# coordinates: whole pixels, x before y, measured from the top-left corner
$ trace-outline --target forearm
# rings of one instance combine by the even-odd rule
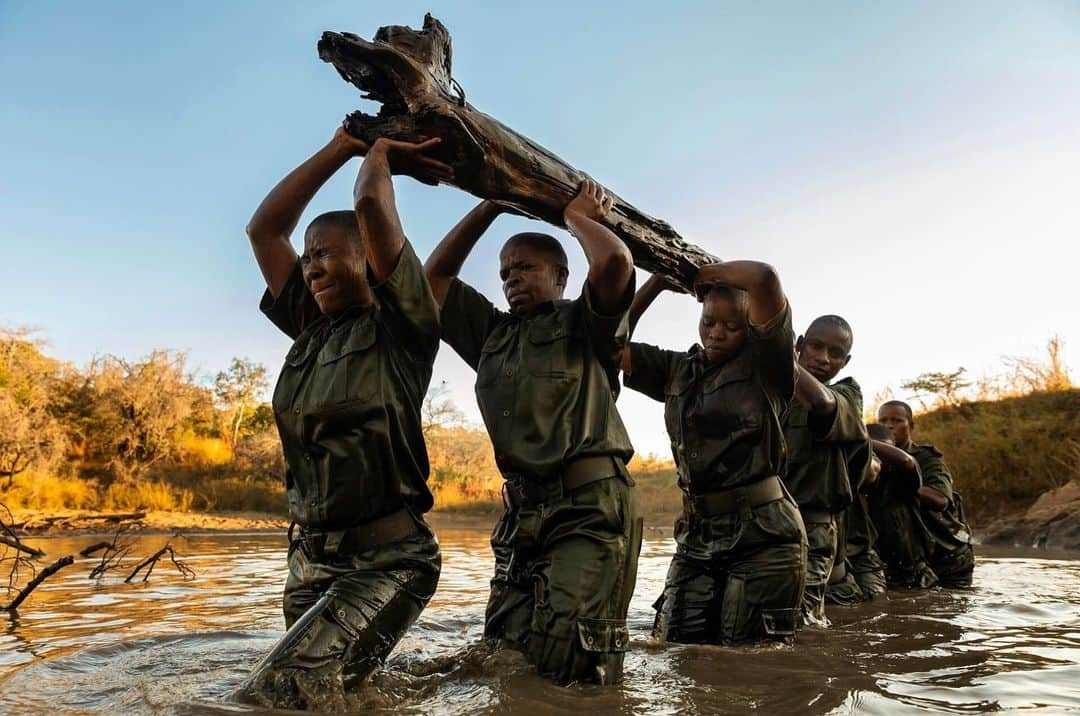
[[[246,231],[267,285],[275,297],[279,294],[296,261],[296,253],[288,242],[305,208],[322,185],[355,154],[353,148],[336,137],[281,180],[263,200],[248,223]]]
[[[256,210],[247,226],[247,233],[253,242],[267,238],[288,237],[295,228],[306,206],[325,182],[353,156],[352,148],[335,138],[282,179],[269,193]]]
[[[503,210],[494,202],[483,201],[467,213],[447,234],[431,253],[424,265],[424,270],[436,299],[441,307],[444,301],[451,282],[459,273],[466,259],[475,245]]]
[[[604,225],[576,211],[568,211],[563,214],[567,227],[581,245],[589,264],[588,281],[597,303],[595,307],[599,312],[609,315],[617,313],[633,276],[633,260],[627,245]]]
[[[918,493],[920,501],[923,506],[936,511],[940,511],[945,510],[948,506],[948,500],[938,489],[925,485],[920,487]]]
[[[386,152],[380,144],[375,143],[365,158],[354,186],[354,208],[372,277],[379,283],[386,280],[395,267],[404,243],[404,235],[396,207],[392,173]]]
[[[875,454],[884,462],[910,472],[917,469],[917,464],[914,458],[909,454],[903,450],[887,443],[877,440],[872,440],[872,447]]]
[[[749,295],[750,307],[749,317],[751,322],[758,325],[765,324],[783,310],[786,301],[778,275],[772,265],[747,259],[706,265],[699,269],[695,283],[700,285],[705,284],[723,284],[746,291]]]
[[[666,288],[665,280],[657,274],[653,274],[636,293],[628,313],[629,329],[632,335],[640,318],[656,299]]]
[[[798,401],[805,406],[810,414],[819,417],[830,417],[835,414],[837,409],[836,398],[834,393],[800,365],[796,365],[797,373],[797,379],[795,389],[795,396]]]

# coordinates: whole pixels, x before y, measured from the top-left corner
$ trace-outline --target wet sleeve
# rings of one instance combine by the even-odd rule
[[[786,303],[781,312],[764,325],[749,324],[749,337],[753,344],[757,365],[757,370],[763,385],[785,405],[793,398],[796,378],[795,355],[794,349],[795,337],[792,326],[790,304]]]
[[[442,339],[455,350],[462,359],[475,370],[478,365],[483,345],[496,326],[507,314],[499,310],[487,299],[472,287],[456,278],[450,284],[442,309],[440,322]]]
[[[923,485],[934,488],[944,495],[951,505],[953,501],[953,480],[941,453],[935,449],[925,447],[918,459]]]
[[[867,443],[868,437],[863,416],[863,403],[861,389],[855,381],[849,378],[826,387],[833,393],[836,404],[836,412],[821,439],[831,442],[850,443],[860,444]]]
[[[264,293],[259,308],[270,320],[276,326],[292,339],[296,339],[304,329],[321,316],[322,314],[314,298],[303,279],[300,260],[298,259],[279,296],[275,299],[267,289]]]
[[[400,343],[408,348],[408,353],[416,358],[424,357],[429,363],[437,353],[440,338],[439,309],[424,273],[423,268],[410,243],[406,240],[401,251],[396,267],[382,284],[372,286],[380,309]]]
[[[586,280],[579,300],[586,334],[595,352],[602,360],[606,369],[616,380],[622,352],[629,339],[629,320],[628,312],[634,296],[636,279],[632,275],[617,311],[611,315],[602,315],[595,310],[591,286]]]
[[[665,401],[666,388],[674,370],[675,362],[681,354],[643,343],[629,342],[632,372],[624,375],[624,386],[661,402]]]

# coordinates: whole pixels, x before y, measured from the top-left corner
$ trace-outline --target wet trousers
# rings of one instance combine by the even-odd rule
[[[971,545],[967,544],[948,551],[941,549],[935,553],[931,563],[931,567],[937,576],[940,586],[947,588],[966,588],[972,585],[974,561],[974,553]]]
[[[885,565],[885,574],[889,588],[929,588],[938,584],[938,578],[929,563],[929,536],[916,507],[903,503],[892,503],[879,508],[872,513],[878,532],[875,548]]]
[[[436,589],[441,567],[441,557],[437,541],[425,524],[416,535],[398,542],[347,555],[312,555],[297,541],[289,548],[289,573],[284,592],[285,635],[242,684],[236,695],[239,700],[267,707],[301,709],[325,707],[328,694],[354,692],[383,661],[420,614]]]
[[[493,530],[491,544],[496,559],[485,623],[485,637],[506,641],[522,648],[540,673],[558,683],[587,682],[612,685],[621,681],[623,656],[630,646],[626,617],[635,582],[642,532],[642,519],[638,512],[633,487],[625,476],[597,480],[565,493],[557,483],[543,502],[510,504]]]
[[[825,613],[825,598],[830,576],[837,556],[838,540],[837,521],[831,518],[828,522],[816,521],[809,521],[805,523],[808,547],[806,585],[801,610],[803,623],[809,625],[827,626],[828,622]]]
[[[738,512],[706,516],[684,513],[675,524],[676,553],[670,565],[663,594],[656,604],[658,611],[655,636],[666,641],[731,645],[769,640],[789,641],[794,638],[806,577],[807,537],[798,508],[789,496],[753,508],[745,507]]]

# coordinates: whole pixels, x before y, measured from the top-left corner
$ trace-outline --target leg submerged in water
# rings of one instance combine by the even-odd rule
[[[289,630],[232,696],[238,701],[267,707],[302,709],[325,708],[361,686],[374,670],[380,667],[398,641],[419,616],[436,589],[441,563],[438,546],[432,536],[424,535],[349,557],[315,561],[298,548],[290,555],[290,586],[304,597],[297,600],[286,594],[286,610],[306,601],[309,594],[321,591],[319,598],[290,625]]]

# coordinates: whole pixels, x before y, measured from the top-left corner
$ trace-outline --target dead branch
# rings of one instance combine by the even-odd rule
[[[130,552],[133,544],[129,541],[121,541],[121,537],[129,530],[130,524],[119,527],[110,542],[103,542],[88,548],[81,553],[87,556],[100,549],[104,549],[99,562],[89,573],[88,578],[93,579],[100,577],[105,574],[108,570],[120,567],[122,562]]]
[[[146,569],[141,581],[146,582],[149,578],[157,563],[166,553],[170,556],[170,560],[184,579],[195,578],[195,571],[183,562],[177,559],[175,552],[170,543],[166,543],[161,549],[138,564],[125,580],[125,583],[129,583],[144,569]]]
[[[507,204],[532,217],[563,227],[563,209],[575,194],[585,175],[545,148],[470,105],[451,71],[451,38],[447,29],[428,13],[420,32],[405,26],[381,27],[371,42],[351,33],[324,32],[318,44],[319,57],[334,66],[342,77],[382,106],[376,117],[355,111],[344,120],[345,127],[352,135],[370,143],[381,136],[411,142],[438,136],[442,141],[432,155],[454,167],[453,185],[482,198]],[[667,275],[683,290],[689,290],[695,267],[717,260],[706,251],[685,242],[670,224],[645,213],[608,190],[614,201],[613,209],[603,222],[628,245],[637,265],[651,272]]]
[[[0,544],[13,548],[18,551],[28,554],[32,558],[39,558],[45,555],[45,552],[36,548],[24,544],[21,540],[16,537],[11,537],[7,535],[0,535]]]
[[[64,567],[74,563],[74,556],[68,555],[59,559],[35,575],[35,577],[23,587],[9,604],[0,607],[0,610],[9,611],[15,611],[34,589],[42,583],[47,578]]]

